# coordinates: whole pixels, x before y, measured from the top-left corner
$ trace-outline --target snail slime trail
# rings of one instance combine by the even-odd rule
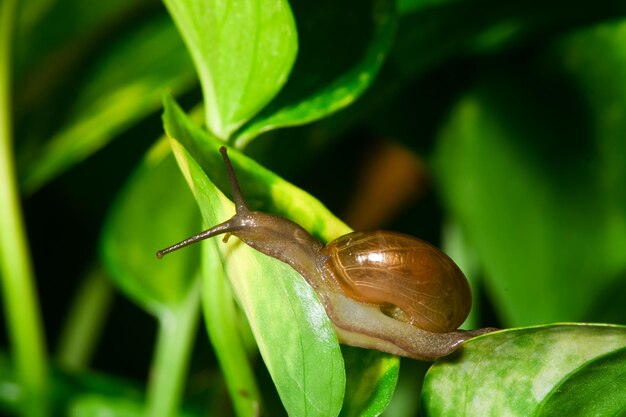
[[[352,346],[372,349],[421,360],[431,360],[450,354],[465,340],[495,330],[491,328],[466,331],[456,329],[467,318],[471,305],[471,292],[465,276],[453,261],[435,246],[411,236],[390,231],[353,232],[340,237],[324,246],[299,225],[287,219],[267,213],[251,211],[246,203],[225,147],[219,150],[223,156],[236,208],[236,214],[224,222],[158,252],[156,257],[161,258],[166,254],[202,240],[222,234],[231,234],[262,253],[285,262],[302,275],[318,294],[337,332],[340,342]]]

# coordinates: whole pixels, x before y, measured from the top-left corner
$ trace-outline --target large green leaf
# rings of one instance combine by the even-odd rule
[[[567,408],[558,408],[569,403],[569,408],[579,399],[589,396],[593,391],[605,389],[612,398],[603,406],[593,401],[583,405],[598,412],[597,416],[614,415],[611,410],[623,410],[626,406],[626,391],[620,388],[616,389],[615,383],[623,380],[625,372],[624,351],[626,347],[626,328],[621,326],[563,324],[502,331],[470,340],[456,353],[435,363],[427,373],[422,394],[422,405],[427,416],[487,416],[588,415],[577,410],[573,413],[566,412]],[[557,410],[557,414],[549,414],[550,410]],[[606,374],[598,373],[601,368]]]
[[[207,125],[213,134],[222,139],[228,139],[232,132],[253,116],[270,101],[286,81],[297,52],[297,33],[289,5],[286,0],[256,0],[252,1],[210,0],[164,0],[178,27],[193,58],[201,82],[204,95]]]
[[[255,251],[232,238],[228,245],[219,244],[221,262],[232,284],[239,302],[245,312],[264,360],[285,406],[290,415],[327,416],[337,415],[341,406],[345,381],[342,358],[335,332],[314,292],[306,283],[303,278],[286,264]],[[216,224],[231,216],[233,211],[232,203],[228,203],[203,170],[204,164],[199,164],[184,147],[173,141],[172,145],[183,173],[194,193],[206,224]],[[196,128],[170,99],[166,99],[164,119],[166,130],[169,136],[186,144],[205,146],[203,156],[213,155],[215,160],[209,171],[224,171],[223,161],[218,160],[220,141],[209,137],[206,132]],[[263,184],[263,188],[273,190],[275,183],[285,182],[236,152],[231,151],[230,156],[246,193],[249,175],[254,177]],[[303,203],[296,198],[302,193],[297,193],[295,197],[291,194],[282,194],[279,199],[282,203],[286,200],[297,206]]]
[[[445,199],[484,268],[488,289],[505,324],[519,325],[583,319],[604,289],[614,284],[626,266],[626,207],[622,189],[605,186],[607,174],[624,175],[624,166],[613,162],[626,152],[625,141],[607,140],[620,130],[597,132],[589,131],[587,123],[598,117],[591,113],[588,118],[576,97],[567,86],[511,68],[506,77],[483,83],[459,101],[441,131],[436,156],[437,175]],[[548,87],[559,92],[546,94]]]
[[[236,146],[242,147],[262,132],[280,127],[304,124],[324,117],[350,105],[371,85],[384,61],[395,32],[395,2],[391,0],[347,1],[338,2],[330,0],[311,2],[305,0],[292,2],[299,29],[300,51],[289,80],[281,92],[267,107],[236,134]]]
[[[62,127],[50,138],[30,138],[31,143],[19,154],[21,185],[28,192],[33,192],[71,166],[83,160],[104,146],[117,135],[159,108],[163,89],[168,87],[178,94],[190,88],[195,78],[190,60],[171,22],[162,17],[140,26],[98,57],[98,63],[90,73],[84,75]]]

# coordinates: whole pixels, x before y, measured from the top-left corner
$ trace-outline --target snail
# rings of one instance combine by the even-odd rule
[[[254,249],[288,264],[305,278],[319,296],[336,330],[341,343],[421,360],[433,360],[451,353],[469,338],[495,330],[490,328],[469,331],[455,330],[468,316],[471,305],[471,293],[466,278],[456,264],[440,250],[426,242],[404,234],[386,231],[352,232],[324,245],[297,224],[285,218],[262,212],[251,211],[243,196],[226,148],[219,149],[225,162],[237,212],[232,218],[205,231],[157,252],[158,259],[169,253],[204,239],[223,234],[235,236]]]

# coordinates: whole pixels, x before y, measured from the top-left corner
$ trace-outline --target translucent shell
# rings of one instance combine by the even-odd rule
[[[399,233],[384,231],[356,232],[345,235],[329,243],[322,251],[325,257],[325,269],[333,275],[332,279],[342,288],[346,295],[357,301],[381,306],[381,310],[391,316],[425,330],[440,333],[455,330],[467,318],[471,305],[471,292],[465,276],[451,259],[437,248],[419,239]]]

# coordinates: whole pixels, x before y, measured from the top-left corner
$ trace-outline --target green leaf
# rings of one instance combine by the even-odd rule
[[[292,3],[299,27],[300,49],[291,77],[279,95],[264,110],[237,133],[235,143],[240,148],[262,132],[280,127],[300,125],[325,117],[351,104],[371,85],[384,61],[393,39],[396,25],[394,0],[348,1],[338,2],[327,0],[319,2],[296,1]]]
[[[146,155],[143,162],[118,196],[115,204],[110,211],[101,237],[101,247],[104,260],[115,283],[130,297],[148,311],[158,315],[177,307],[187,296],[196,279],[199,266],[199,247],[173,254],[167,263],[155,257],[156,251],[185,235],[194,232],[201,223],[193,197],[180,174],[166,141],[162,141]]]
[[[290,415],[325,416],[337,415],[341,407],[345,382],[342,357],[334,329],[316,295],[303,278],[286,264],[255,251],[235,239],[218,246],[222,263],[231,282],[238,300],[247,317],[263,358],[285,407]],[[172,145],[180,167],[194,193],[206,224],[216,224],[233,215],[233,208],[206,175],[213,177],[213,171],[225,171],[218,152],[221,142],[194,126],[170,98],[166,96],[164,122],[168,134],[173,140]],[[282,193],[281,189],[298,190],[239,153],[231,151],[230,156],[246,194],[250,185],[249,178],[255,178],[258,187],[272,193],[273,200],[284,205],[288,202],[297,209],[303,202],[299,197],[305,193]],[[207,171],[203,170],[204,164],[196,162],[192,155],[209,162]],[[192,147],[191,153],[176,141]],[[203,152],[195,152],[201,147]]]
[[[508,68],[507,76],[482,83],[457,103],[440,132],[435,158],[436,172],[443,196],[469,244],[474,248],[485,273],[486,285],[500,316],[506,324],[519,325],[584,319],[594,302],[594,297],[601,297],[603,289],[614,284],[626,266],[623,250],[626,245],[626,207],[621,191],[604,185],[608,172],[624,172],[624,167],[611,162],[624,146],[610,146],[606,138],[587,129],[587,117],[575,93],[544,75]],[[545,96],[548,88],[559,93]],[[609,146],[606,152],[599,152],[605,145]]]
[[[343,350],[347,376],[344,403],[340,417],[359,417],[378,416],[386,409],[394,393],[399,372],[399,357],[371,350],[360,349],[343,346]]]
[[[81,84],[61,128],[51,137],[31,138],[34,142],[24,147],[19,155],[21,184],[25,191],[31,193],[75,164],[80,162],[103,147],[116,136],[159,108],[163,89],[171,88],[178,94],[188,90],[194,83],[193,68],[173,25],[165,18],[159,18],[140,26],[98,57],[97,64],[91,72],[81,77]]]
[[[626,395],[622,389],[626,384],[626,347],[612,352],[588,362],[571,374],[560,384],[556,386],[542,404],[538,412],[539,416],[575,415],[586,416],[614,416],[622,414],[626,408]]]
[[[427,373],[422,394],[422,404],[427,416],[468,416],[509,415],[530,416],[541,415],[542,407],[553,407],[552,401],[575,401],[576,396],[589,395],[589,388],[581,385],[585,379],[591,380],[598,364],[608,366],[606,378],[624,376],[624,349],[626,345],[626,326],[562,324],[510,330],[489,334],[466,342],[460,351],[435,363]],[[610,390],[615,399],[611,406],[617,403],[625,404],[626,400],[622,390]],[[592,380],[596,389],[610,379],[601,378]],[[561,387],[573,389],[566,398],[558,394]],[[562,410],[555,415],[589,415],[585,414],[570,414]]]
[[[297,33],[288,2],[284,0],[229,1],[225,0],[164,0],[180,31],[193,58],[202,86],[205,103],[207,125],[212,133],[223,140],[229,138],[232,132],[253,116],[268,103],[284,84],[293,64],[297,49]]]
[[[623,256],[626,245],[626,194],[623,187],[626,182],[626,142],[623,137],[626,126],[626,87],[623,81],[626,76],[626,55],[623,45],[626,40],[626,21],[623,19],[604,23],[578,31],[562,39],[550,48],[548,62],[555,65],[574,86],[576,95],[580,97],[588,113],[586,125],[594,140],[594,151],[587,163],[598,170],[598,188],[604,211],[594,215],[602,215],[608,224],[603,231],[605,238],[593,255],[601,258],[612,279],[600,280],[596,283],[597,294],[594,304],[587,312],[586,319],[622,323],[626,323],[626,311],[623,307],[623,301],[626,294],[626,261]],[[584,245],[596,244],[591,240]]]

